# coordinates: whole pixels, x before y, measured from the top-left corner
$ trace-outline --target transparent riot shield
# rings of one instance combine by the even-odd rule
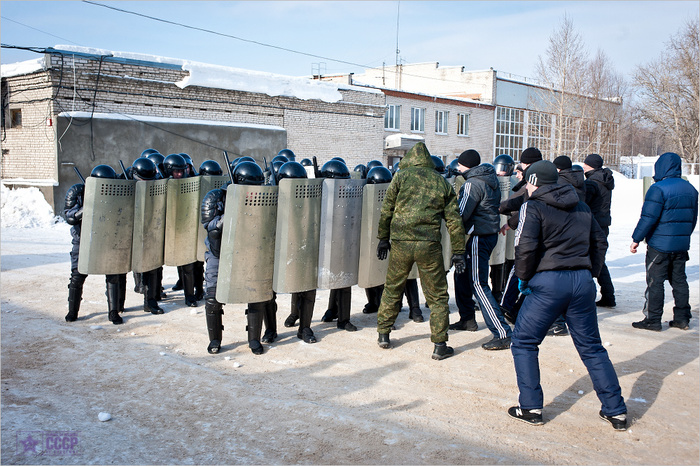
[[[280,180],[276,232],[273,290],[279,293],[293,293],[317,289],[318,275],[317,277],[319,247],[322,188],[323,179],[287,179]]]
[[[197,261],[198,231],[200,227],[200,208],[199,197],[200,177],[177,179],[167,179],[167,196],[164,263],[169,266],[179,266],[189,264]]]
[[[223,303],[256,303],[270,300],[273,296],[273,280],[275,252],[275,237],[277,225],[278,195],[278,186],[269,186],[229,185],[226,196],[226,205],[223,221],[223,230],[219,264],[216,300]]]
[[[135,186],[134,207],[134,219],[132,257],[132,271],[139,273],[150,271],[162,266],[164,261],[165,224],[167,189],[167,179],[160,180],[138,181]]]
[[[200,176],[200,181],[199,200],[200,212],[198,216],[199,223],[197,245],[197,261],[204,262],[204,255],[206,251],[205,239],[207,238],[207,231],[201,223],[201,203],[208,192],[214,189],[218,189],[230,180],[228,175],[214,176],[206,175],[204,176]]]
[[[131,271],[132,242],[134,218],[134,193],[135,181],[89,177],[85,181],[83,216],[79,254],[78,271],[83,274],[121,274]]]
[[[378,260],[376,251],[379,241],[377,237],[381,208],[390,183],[383,183],[379,184],[367,184],[363,188],[362,214],[360,236],[358,278],[358,286],[365,288],[376,287],[385,283],[388,266],[388,260]]]
[[[358,283],[358,273],[363,191],[366,180],[358,179],[325,179],[323,182],[319,240],[318,289],[335,289],[353,286]]]

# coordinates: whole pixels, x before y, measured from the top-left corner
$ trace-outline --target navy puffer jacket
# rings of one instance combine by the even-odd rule
[[[660,156],[655,165],[654,183],[647,192],[642,208],[641,217],[632,235],[633,241],[639,243],[644,239],[651,248],[664,253],[687,251],[690,246],[690,236],[696,225],[698,213],[698,192],[688,181],[681,179],[681,159],[677,154],[668,152]]]

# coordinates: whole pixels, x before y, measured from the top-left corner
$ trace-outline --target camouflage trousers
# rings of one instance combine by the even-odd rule
[[[447,332],[449,324],[448,285],[444,265],[441,243],[428,241],[392,241],[386,280],[377,318],[377,329],[379,334],[388,334],[400,311],[401,301],[406,281],[415,262],[417,265],[420,281],[430,312],[431,341],[435,343],[447,342],[448,338]]]

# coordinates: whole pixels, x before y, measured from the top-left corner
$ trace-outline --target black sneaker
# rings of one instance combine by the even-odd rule
[[[542,417],[542,409],[522,409],[516,406],[508,408],[508,412],[509,416],[527,423],[533,425],[543,425],[544,423]]]
[[[508,338],[495,338],[486,343],[482,345],[482,348],[486,350],[501,350],[510,349],[511,340],[508,336]]]
[[[602,297],[599,301],[595,302],[597,307],[612,308],[616,307],[616,302],[613,296],[612,298],[609,297]]]
[[[500,309],[502,313],[505,318],[510,324],[515,325],[517,317],[517,312],[513,312],[512,310],[508,310],[505,308],[501,306]]]
[[[435,360],[440,360],[448,358],[454,355],[454,349],[451,347],[446,345],[446,343],[436,343],[431,357]]]
[[[625,431],[627,428],[627,420],[626,413],[621,414],[613,416],[608,416],[604,415],[600,410],[599,415],[601,419],[610,423],[616,431]]]
[[[478,330],[478,326],[475,319],[464,320],[460,319],[458,322],[449,325],[449,330],[459,330],[474,331]]]
[[[378,337],[378,344],[380,348],[387,349],[391,347],[390,341],[389,334],[384,334],[380,333]]]
[[[679,321],[673,320],[669,322],[669,327],[673,327],[677,328],[681,330],[688,330],[689,328],[689,322],[685,321]]]
[[[565,336],[569,335],[569,332],[566,326],[567,325],[562,325],[556,324],[558,325],[554,325],[547,331],[547,336]]]
[[[646,318],[641,321],[631,323],[633,327],[639,329],[644,329],[654,331],[661,331],[662,329],[661,323],[657,322],[650,321],[650,320]]]

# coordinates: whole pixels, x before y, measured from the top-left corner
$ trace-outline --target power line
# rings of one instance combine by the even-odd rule
[[[73,44],[81,46],[82,45],[70,40],[47,32],[33,27],[20,22],[15,20],[13,20],[4,16],[0,16],[3,20],[9,21],[20,25],[36,31],[50,36],[55,37],[64,41],[67,41]]]

